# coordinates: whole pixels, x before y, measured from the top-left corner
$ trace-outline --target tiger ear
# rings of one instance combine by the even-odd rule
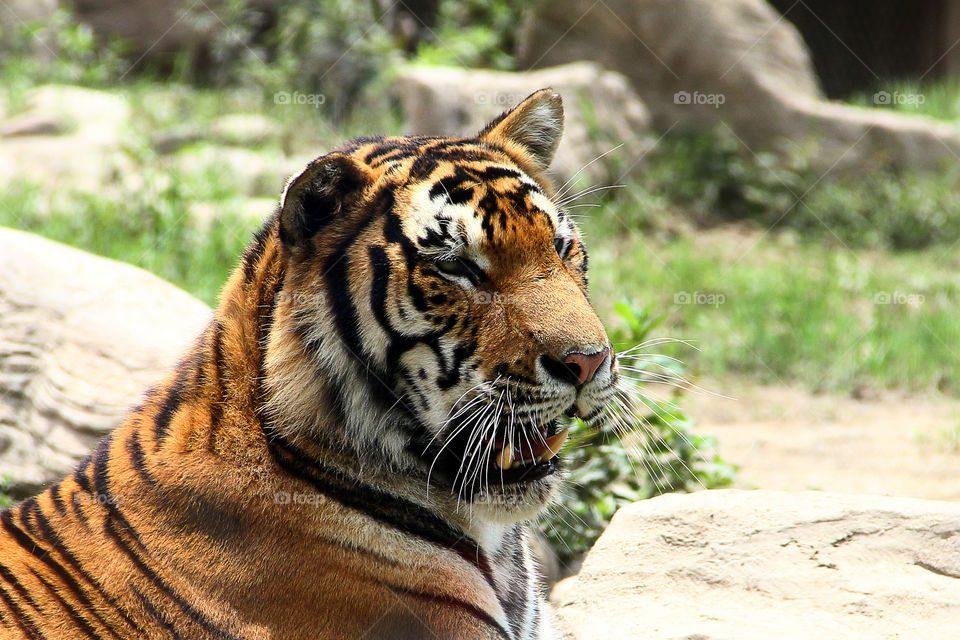
[[[311,238],[338,215],[346,204],[354,200],[369,181],[367,171],[353,159],[341,153],[332,153],[312,160],[301,173],[289,180],[282,196],[280,208],[280,239],[287,246],[296,246]]]
[[[479,140],[491,142],[508,147],[512,144],[517,145],[530,155],[541,170],[548,168],[554,157],[562,135],[564,118],[561,96],[549,87],[535,92],[511,110],[505,112],[486,126],[477,136]]]

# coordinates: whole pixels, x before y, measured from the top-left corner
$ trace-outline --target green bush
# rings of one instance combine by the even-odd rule
[[[663,356],[629,355],[630,351],[653,349],[659,341],[650,339],[651,334],[664,318],[622,302],[616,309],[625,327],[612,332],[611,337],[618,350],[628,354],[621,359],[623,374],[639,384],[634,391],[621,397],[612,410],[613,420],[604,428],[592,429],[580,420],[574,420],[564,452],[564,462],[569,471],[561,498],[539,522],[540,529],[563,564],[568,565],[583,555],[601,534],[618,508],[622,505],[665,493],[727,486],[733,481],[735,469],[718,455],[714,438],[693,432],[693,421],[678,408],[680,387],[675,387],[671,401],[659,401],[643,395],[642,383],[653,381],[676,382],[684,372],[680,361]]]
[[[517,45],[516,41],[518,29],[521,22],[524,3],[512,3],[505,0],[468,0],[440,2],[436,29],[420,42],[416,52],[417,61],[425,64],[452,65],[501,69],[512,69],[515,63],[513,55]]]

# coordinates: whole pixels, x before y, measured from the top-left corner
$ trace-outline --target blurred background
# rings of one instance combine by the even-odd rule
[[[564,95],[567,133],[552,170],[589,243],[593,301],[620,347],[647,342],[631,373],[645,383],[647,440],[579,432],[571,447],[576,482],[543,529],[563,562],[575,562],[621,503],[668,491],[728,486],[838,491],[960,500],[960,191],[960,1],[927,2],[792,0],[558,0],[526,3],[501,0],[166,0],[1,0],[0,5],[0,364],[0,469],[8,496],[26,496],[64,473],[173,361],[203,322],[253,230],[271,213],[286,178],[313,158],[354,136],[379,133],[468,134],[539,87],[553,86]],[[138,266],[155,277],[88,254]]]

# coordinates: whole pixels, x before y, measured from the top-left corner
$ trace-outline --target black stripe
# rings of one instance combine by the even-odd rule
[[[120,616],[129,626],[142,634],[145,630],[129,617],[114,598],[108,594],[98,579],[90,575],[68,549],[66,545],[41,512],[38,510],[33,513],[42,535],[40,539],[47,543],[60,554],[81,578],[85,580],[102,599],[115,609]],[[55,562],[48,552],[39,553],[36,547],[30,552],[63,577],[66,583],[74,588],[80,598],[85,602],[89,602],[79,585],[59,563]]]
[[[138,432],[134,431],[127,443],[127,447],[131,457],[131,463],[133,467],[144,482],[151,487],[157,487],[156,480],[150,475],[145,458],[145,454],[140,441]]]
[[[525,608],[529,595],[529,579],[523,556],[524,547],[520,543],[522,536],[518,525],[507,538],[508,542],[512,547],[510,557],[511,575],[507,587],[509,592],[503,597],[497,597],[500,601],[512,630],[518,637],[522,630],[521,626],[524,621],[522,614]]]
[[[109,464],[110,446],[112,442],[113,435],[112,433],[102,438],[94,452],[94,496],[96,504],[101,505],[108,511],[107,522],[112,518],[121,524],[142,550],[146,551],[146,547],[143,543],[139,534],[120,511],[118,498],[112,493],[109,482]],[[121,501],[127,496],[120,496]]]
[[[72,590],[78,598],[92,609],[92,605],[83,592],[79,585],[64,567],[54,560],[47,551],[38,545],[36,540],[31,538],[13,523],[10,511],[0,512],[0,522],[5,530],[18,544],[32,555],[55,571]],[[98,589],[100,594],[106,601],[115,606],[115,602],[104,593],[98,584],[87,575],[80,567],[78,562],[66,550],[59,538],[39,511],[35,511],[34,516],[39,526],[42,536],[37,539],[50,543],[84,578]]]
[[[257,328],[257,379],[255,383],[256,387],[254,391],[255,402],[257,407],[262,407],[265,402],[264,382],[266,378],[265,362],[270,333],[272,329],[274,316],[278,295],[285,283],[285,271],[281,265],[272,290],[265,288],[261,293],[261,297],[258,303],[260,309],[265,309],[264,313],[258,315],[259,324]],[[220,345],[219,339],[216,344]]]
[[[30,535],[36,537],[38,533],[34,524],[29,521],[29,514],[32,508],[39,510],[37,501],[35,497],[32,497],[20,503],[18,511],[21,523]]]
[[[518,179],[521,177],[521,173],[515,169],[499,166],[493,166],[482,169],[479,173],[479,178],[483,181],[492,181],[505,178],[511,178]],[[526,188],[530,186],[523,182],[522,186]]]
[[[84,592],[82,588],[66,568],[54,559],[47,550],[40,547],[33,543],[31,548],[26,548],[33,556],[54,571],[65,587],[81,604],[97,618],[106,629],[110,626],[97,612],[96,608]],[[25,535],[11,522],[4,521],[4,527],[14,538]],[[23,547],[22,541],[18,540]]]
[[[135,587],[132,588],[133,592],[149,615],[153,617],[165,630],[170,632],[171,636],[174,640],[181,640],[182,636],[177,632],[172,622],[167,614],[161,611],[142,593]]]
[[[447,606],[458,608],[466,612],[483,623],[493,628],[505,638],[509,638],[513,636],[505,629],[491,616],[486,612],[470,603],[450,596],[417,591],[403,587],[392,585],[387,585],[391,590],[399,595],[403,595],[438,603]]]
[[[0,513],[0,522],[9,535],[24,549],[35,555],[37,546],[35,541],[31,538],[13,523],[11,511],[7,510]]]
[[[223,406],[226,402],[225,396],[226,392],[222,378],[224,358],[222,339],[225,329],[223,323],[219,320],[214,320],[211,327],[212,335],[210,348],[213,354],[213,359],[211,363],[212,373],[207,383],[216,389],[216,393],[210,401],[210,428],[207,445],[209,450],[214,450],[215,436],[222,418]],[[272,317],[272,307],[270,312]]]
[[[78,522],[80,522],[84,528],[89,529],[90,527],[88,518],[78,498],[78,492],[71,492],[69,503],[72,511]]]
[[[73,621],[78,626],[88,635],[95,638],[100,639],[104,637],[93,628],[74,606],[65,600],[60,594],[56,587],[32,568],[28,568],[34,577],[45,586],[47,591],[57,600]],[[111,632],[115,638],[120,638],[116,634]]]
[[[489,565],[485,556],[477,543],[465,533],[425,508],[403,498],[366,484],[334,468],[324,465],[278,435],[274,435],[269,442],[270,451],[278,465],[289,474],[307,482],[319,492],[329,497],[346,507],[362,512],[381,523],[436,545],[453,551],[479,570],[495,591],[494,583]]]
[[[462,362],[476,350],[475,343],[461,344],[454,348],[452,360],[447,364],[439,340],[450,331],[457,322],[457,316],[451,315],[442,327],[434,331],[416,336],[404,335],[397,331],[390,323],[386,310],[391,268],[390,260],[382,247],[374,245],[367,248],[373,271],[370,299],[371,308],[382,329],[389,335],[390,342],[387,352],[386,368],[390,376],[388,380],[391,391],[396,385],[396,377],[401,355],[420,344],[425,344],[433,349],[440,372],[437,382],[441,389],[448,389],[460,381]]]
[[[90,490],[90,485],[89,480],[86,474],[88,468],[92,460],[92,454],[88,454],[78,465],[74,470],[73,479],[83,490],[89,492]]]
[[[61,516],[66,516],[66,506],[60,494],[61,484],[51,486],[49,490],[48,490],[56,511]]]
[[[434,154],[426,153],[417,158],[412,164],[408,172],[408,181],[415,182],[421,181],[427,178],[436,170],[439,165],[439,160]]]
[[[350,273],[348,252],[362,228],[342,242],[332,254],[332,258],[335,262],[327,270],[325,276],[331,309],[338,332],[346,347],[352,354],[358,357],[363,353],[359,338],[359,318],[349,288],[348,274]]]
[[[155,435],[159,445],[168,435],[170,423],[174,414],[183,402],[186,385],[190,371],[185,360],[179,364],[176,378],[168,390],[165,398],[154,419]]]
[[[259,261],[262,257],[275,223],[279,214],[277,212],[264,222],[259,230],[255,233],[253,242],[246,249],[242,259],[242,263],[244,274],[244,282],[248,283],[252,281],[256,274],[256,267]]]
[[[145,562],[126,542],[115,528],[113,522],[109,518],[105,523],[104,531],[112,538],[114,542],[130,559],[139,571],[159,590],[172,601],[193,621],[207,632],[215,637],[227,640],[243,640],[237,636],[217,626],[181,596],[155,572]]]
[[[33,622],[27,617],[23,611],[7,592],[1,583],[0,586],[0,598],[7,606],[13,615],[14,621],[24,634],[32,640],[43,640],[44,637],[39,631]]]
[[[14,589],[20,596],[21,601],[25,601],[29,606],[44,618],[44,613],[40,607],[33,598],[17,577],[9,568],[0,563],[0,577],[14,588]]]

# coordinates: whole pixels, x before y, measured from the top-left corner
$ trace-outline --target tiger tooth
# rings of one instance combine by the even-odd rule
[[[548,461],[557,455],[567,439],[568,435],[569,429],[564,429],[564,430],[546,439],[545,443],[549,451],[547,451],[542,454],[543,461]]]
[[[512,448],[509,444],[505,444],[497,460],[498,466],[502,469],[510,469],[513,465],[513,461],[514,463]]]

